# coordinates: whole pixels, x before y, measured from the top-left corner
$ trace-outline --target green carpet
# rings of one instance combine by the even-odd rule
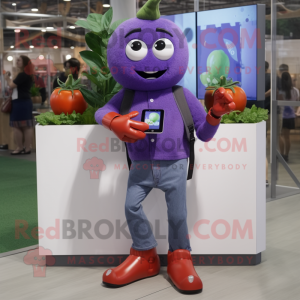
[[[37,163],[21,159],[2,157],[0,157],[0,253],[14,250],[38,244],[38,240],[32,236],[31,232],[34,227],[38,226],[37,209],[37,196],[36,173],[36,164]],[[24,220],[23,225],[18,225],[28,234],[24,236],[20,233],[18,238],[15,236],[16,230],[15,222],[19,220]]]

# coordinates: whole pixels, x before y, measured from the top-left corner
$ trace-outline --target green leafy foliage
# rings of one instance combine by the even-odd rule
[[[284,19],[277,19],[277,26],[276,24],[277,30],[276,29],[277,35],[281,35],[286,39],[298,39],[300,38],[300,34],[299,30],[300,26],[300,19],[298,18],[288,18]],[[266,34],[269,35],[271,34],[271,22],[270,20],[266,20]],[[293,33],[292,37],[291,37],[290,33]]]
[[[98,108],[95,108],[91,106],[89,106],[83,114],[77,113],[74,110],[72,114],[69,114],[66,115],[63,113],[59,115],[55,115],[53,112],[49,112],[43,113],[35,117],[37,121],[40,125],[82,125],[93,124],[97,124],[94,117],[95,113],[96,112]]]
[[[82,75],[87,77],[91,81],[92,91],[89,90],[84,86],[80,84],[80,78],[75,81],[71,75],[65,83],[58,81],[60,90],[70,90],[79,89],[89,106],[83,114],[76,114],[75,111],[69,115],[62,114],[60,115],[56,115],[52,112],[43,113],[36,117],[37,122],[41,125],[62,125],[97,124],[94,117],[95,113],[97,109],[104,106],[115,94],[119,92],[122,87],[120,84],[115,81],[110,72],[107,62],[107,44],[114,31],[126,19],[117,21],[111,24],[113,15],[112,7],[104,15],[93,13],[89,14],[86,20],[78,20],[76,24],[91,31],[85,35],[86,43],[92,51],[81,51],[80,54],[82,58],[90,68],[89,72],[83,72]]]
[[[103,57],[103,55],[102,51],[104,47],[105,46],[100,37],[92,32],[90,32],[86,34],[85,37],[86,42],[89,48],[100,56]]]
[[[246,108],[245,108],[243,112],[237,111],[233,111],[228,114],[222,116],[221,124],[222,123],[228,124],[233,123],[259,123],[259,122],[268,120],[268,111],[267,109],[259,108],[254,105],[250,108],[252,109]]]
[[[80,120],[80,124],[84,125],[89,124],[97,124],[97,123],[94,116],[98,108],[97,108],[90,106],[89,105],[85,112],[81,115]]]
[[[76,22],[76,24],[89,30],[85,37],[86,43],[92,51],[81,51],[80,54],[82,58],[90,68],[89,72],[83,72],[82,75],[87,77],[91,82],[92,92],[85,88],[80,89],[87,103],[94,108],[99,108],[105,105],[115,94],[119,92],[122,86],[116,82],[112,76],[107,63],[107,46],[109,38],[111,37],[117,27],[127,19],[117,21],[112,24],[113,11],[111,7],[104,15],[92,13],[88,15],[87,20],[80,20]]]
[[[218,81],[217,79],[217,83],[207,87],[206,90],[211,90],[213,91],[212,95],[214,95],[215,91],[219,88],[222,87],[226,89],[226,88],[230,89],[234,94],[235,92],[235,87],[237,87],[237,84],[241,83],[237,81],[234,81],[233,83],[232,79],[227,80],[227,78],[226,77],[222,75]]]
[[[33,97],[40,96],[40,94],[39,87],[35,85],[32,85],[30,89],[30,95]]]
[[[84,88],[80,90],[84,98],[89,105],[95,108],[98,108],[104,106],[105,104],[104,98],[96,92],[95,91],[91,91],[85,88]]]
[[[74,90],[80,90],[80,89],[85,87],[84,85],[80,84],[80,80],[82,80],[79,78],[76,80],[75,81],[72,74],[69,74],[67,79],[66,82],[62,82],[59,78],[57,78],[57,82],[59,86],[55,89],[59,89],[58,94],[62,91],[64,90],[68,90],[72,92],[72,97],[74,93]]]
[[[48,112],[40,114],[40,115],[35,117],[37,121],[40,125],[69,125],[80,124],[81,116],[81,114],[77,113],[77,115],[75,111],[73,111],[73,113],[69,115],[69,114],[66,115],[63,113],[59,115],[56,115],[52,112]]]
[[[109,27],[111,28],[107,31],[110,33],[113,33],[114,29],[115,31],[117,27],[125,21],[128,19],[121,19],[116,21]]]

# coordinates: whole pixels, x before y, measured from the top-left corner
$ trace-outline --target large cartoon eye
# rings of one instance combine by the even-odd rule
[[[126,47],[126,54],[129,59],[133,61],[139,61],[141,60],[147,55],[148,51],[147,45],[142,41],[137,39],[134,39],[129,42]]]
[[[172,42],[169,39],[163,38],[158,40],[153,44],[152,50],[155,56],[160,60],[166,60],[170,59],[173,55],[174,51],[174,46]]]

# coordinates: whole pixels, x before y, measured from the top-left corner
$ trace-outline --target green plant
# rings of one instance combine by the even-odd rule
[[[40,94],[39,87],[34,84],[34,85],[31,86],[30,91],[31,97],[35,97],[40,96]]]
[[[85,35],[85,40],[91,51],[81,51],[80,54],[82,58],[90,68],[90,72],[83,72],[82,75],[87,77],[91,81],[92,91],[82,87],[80,90],[87,103],[94,108],[98,108],[104,106],[115,94],[119,92],[122,86],[114,80],[107,64],[107,47],[109,38],[111,37],[114,31],[126,19],[117,21],[112,24],[113,11],[111,7],[104,15],[92,13],[88,15],[87,20],[78,20],[76,24],[91,31]]]
[[[43,126],[48,125],[78,125],[97,124],[95,120],[94,115],[98,108],[94,108],[90,106],[88,106],[88,107],[84,112],[83,114],[77,113],[73,110],[72,114],[67,114],[61,113],[60,115],[56,115],[52,112],[41,113],[40,115],[36,116],[35,117],[38,123]]]
[[[228,114],[223,115],[221,121],[221,123],[229,124],[230,123],[259,123],[259,122],[268,120],[268,110],[252,105],[251,109],[250,109],[246,107],[243,112],[237,111],[233,111]]]
[[[268,119],[268,110],[266,109],[261,108],[257,107],[253,104],[251,108],[252,109],[250,109],[246,107],[242,113],[238,110],[236,110],[222,116],[221,123],[227,124],[234,123],[258,123],[262,121],[267,121]],[[206,113],[208,113],[208,109],[204,106]]]
[[[85,124],[97,124],[97,122],[95,120],[95,116],[94,118],[95,112],[99,109],[95,107],[93,107],[89,105],[87,109],[85,111],[80,117],[80,124],[84,125]]]
[[[80,89],[85,87],[84,85],[80,84],[81,78],[79,78],[76,80],[75,81],[72,74],[69,74],[67,78],[66,82],[62,82],[59,78],[57,78],[57,82],[59,86],[59,87],[55,88],[60,90],[58,90],[58,95],[61,91],[66,90],[68,90],[72,92],[72,97],[74,94],[74,90],[80,90]]]
[[[37,121],[40,125],[69,125],[80,124],[81,117],[82,115],[73,111],[73,113],[71,114],[67,114],[61,113],[60,115],[56,115],[52,112],[49,112],[43,113],[35,117]]]
[[[41,125],[65,125],[88,124],[97,124],[95,120],[94,115],[98,108],[103,106],[117,93],[121,90],[122,86],[114,80],[110,72],[107,62],[107,49],[108,41],[117,27],[127,19],[117,21],[111,24],[113,12],[111,7],[104,15],[93,13],[89,14],[86,20],[78,20],[75,24],[91,31],[85,35],[85,40],[91,51],[81,51],[80,54],[82,58],[90,68],[90,72],[83,72],[82,75],[87,77],[91,82],[92,90],[88,90],[85,86],[79,84],[80,80],[79,78],[75,83],[72,79],[73,86],[76,83],[86,102],[89,104],[87,109],[82,114],[73,112],[72,114],[64,114],[56,115],[52,112],[43,113],[36,117],[37,122]],[[66,83],[65,85],[67,89],[73,91],[71,86],[68,88]]]
[[[211,84],[213,85],[207,87],[206,90],[211,90],[212,92],[212,96],[213,96],[216,90],[221,87],[229,89],[234,93],[235,93],[235,88],[239,86],[236,85],[240,83],[237,81],[232,81],[232,79],[228,80],[227,80],[225,76],[221,76],[219,80],[214,84]]]

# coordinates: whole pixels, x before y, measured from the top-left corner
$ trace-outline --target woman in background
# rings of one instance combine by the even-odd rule
[[[291,144],[290,139],[290,130],[295,128],[295,120],[296,116],[294,108],[290,106],[284,106],[282,117],[283,118],[281,134],[283,138],[283,142],[280,146],[280,151],[283,158],[288,162],[288,157],[290,149]],[[293,87],[292,82],[292,78],[288,72],[283,72],[281,78],[281,90],[279,93],[282,100],[289,101],[299,101],[299,97],[296,90]]]
[[[32,65],[30,59],[26,56],[20,56],[17,60],[16,65],[19,71],[19,72],[13,81],[9,76],[9,74],[5,73],[5,78],[9,87],[13,89],[12,96],[12,108],[10,116],[10,126],[13,127],[14,138],[17,148],[11,152],[12,155],[29,154],[31,153],[31,144],[33,136],[33,130],[34,122],[32,114],[33,107],[30,93],[30,89],[33,83],[33,72]]]

